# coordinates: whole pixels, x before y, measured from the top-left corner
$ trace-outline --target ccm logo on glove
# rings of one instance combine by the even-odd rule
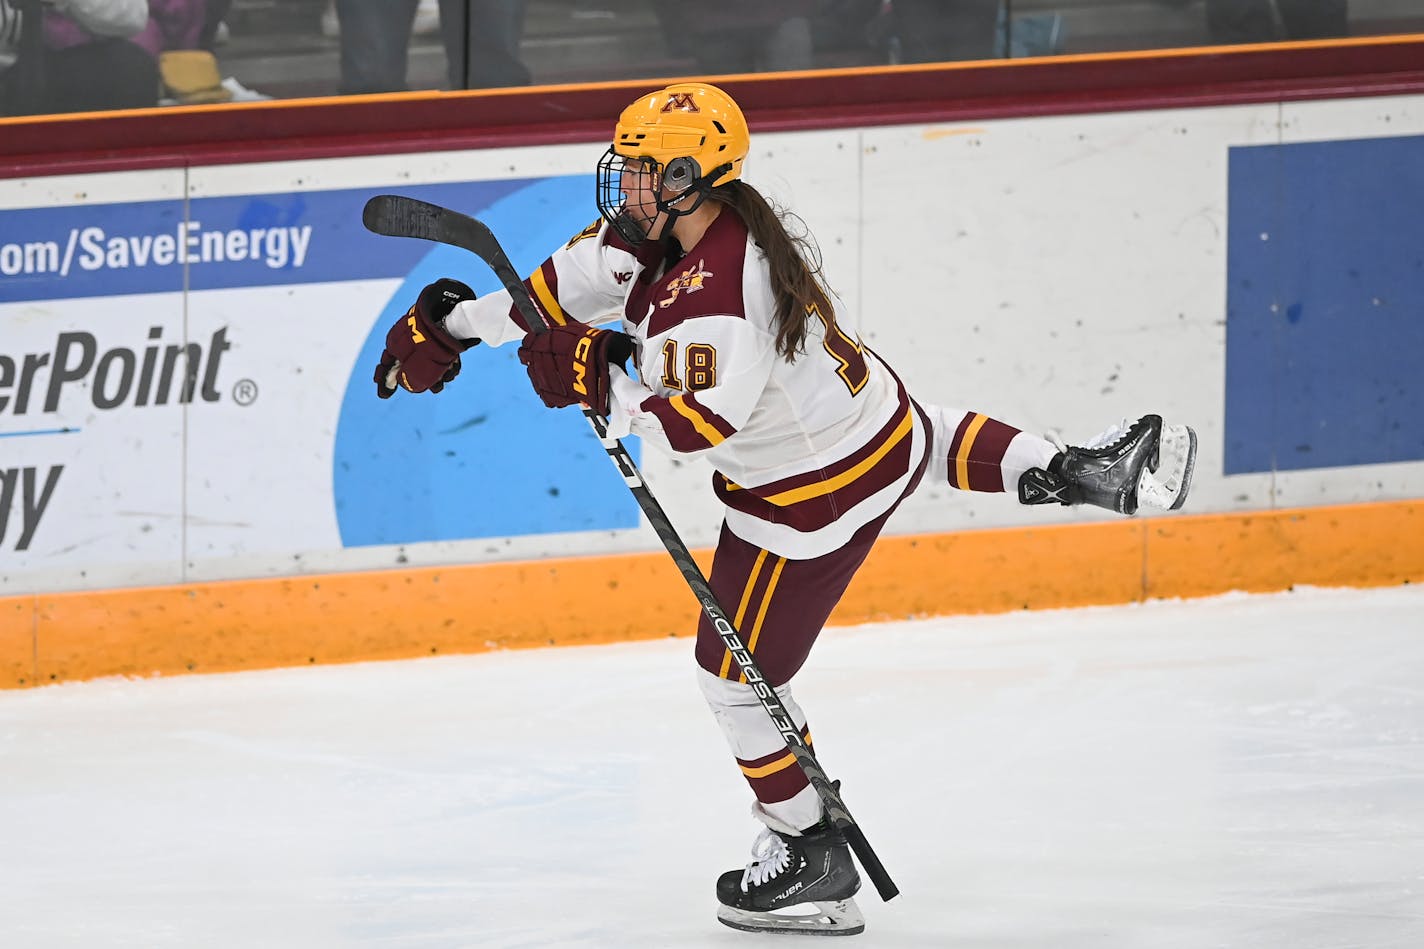
[[[529,333],[525,336],[519,350],[519,360],[525,365],[533,387],[546,406],[556,408],[579,403],[586,404],[599,414],[606,416],[609,410],[609,363],[623,365],[634,350],[633,339],[626,334],[575,323],[551,327],[542,334]]]
[[[378,397],[390,398],[398,386],[412,392],[438,392],[459,374],[461,367],[459,354],[477,344],[479,339],[458,340],[445,329],[445,320],[459,302],[475,299],[475,294],[467,285],[452,279],[444,278],[424,287],[414,305],[388,330],[384,350],[374,374]]]

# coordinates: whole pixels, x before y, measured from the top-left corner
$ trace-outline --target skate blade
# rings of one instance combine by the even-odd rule
[[[1197,435],[1190,426],[1164,426],[1158,444],[1159,462],[1154,471],[1151,467],[1143,469],[1138,485],[1138,500],[1140,504],[1164,510],[1179,510],[1186,501],[1192,483],[1197,447]]]
[[[795,916],[790,912],[756,912],[723,905],[719,906],[717,915],[720,922],[734,929],[747,932],[782,933],[834,936],[859,934],[865,930],[864,918],[853,898],[840,901],[811,901],[788,909],[801,912]]]

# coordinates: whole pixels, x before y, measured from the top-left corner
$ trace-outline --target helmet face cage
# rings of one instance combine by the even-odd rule
[[[597,164],[596,200],[601,216],[610,223],[625,240],[635,246],[644,242],[658,212],[665,213],[670,219],[690,213],[700,207],[711,187],[711,175],[703,177],[695,159],[688,157],[673,158],[665,167],[652,157],[631,157],[620,154],[611,145]],[[653,196],[652,202],[630,210],[627,204],[630,191]],[[689,191],[696,191],[696,197],[688,203]],[[663,198],[663,190],[673,192],[671,197]]]
[[[601,215],[632,245],[643,243],[660,212],[670,220],[696,211],[714,187],[737,180],[749,147],[749,130],[739,107],[724,91],[704,82],[676,83],[643,96],[623,110],[615,127],[612,145],[599,161],[595,195]]]
[[[636,246],[645,240],[650,220],[640,221],[627,206],[628,185],[632,184],[641,192],[643,186],[651,186],[652,180],[641,180],[643,176],[652,174],[647,165],[656,163],[644,159],[639,168],[632,167],[635,160],[618,154],[611,146],[598,161],[596,181],[596,200],[600,213],[629,244]]]

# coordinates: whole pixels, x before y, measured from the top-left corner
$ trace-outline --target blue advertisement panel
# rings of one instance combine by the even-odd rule
[[[1225,443],[1225,474],[1320,468],[1424,460],[1424,203],[1424,136],[1231,148],[1230,152]]]
[[[161,292],[185,286],[189,291],[312,283],[402,275],[420,259],[429,247],[418,242],[391,243],[371,239],[361,224],[360,209],[376,189],[351,189],[11,210],[0,216],[0,303]],[[401,192],[438,204],[479,212],[503,198],[527,189],[533,183],[526,180],[404,186]]]
[[[442,393],[376,398],[373,376],[387,332],[428,282],[445,275],[460,279],[484,295],[500,285],[480,259],[453,247],[370,234],[360,221],[368,197],[393,190],[479,216],[495,230],[518,268],[526,274],[596,216],[586,175],[16,209],[0,214],[0,542],[14,579],[30,569],[51,577],[107,566],[140,582],[236,558],[295,558],[332,549],[633,528],[640,511],[577,410],[548,411],[533,393],[513,347],[476,347],[464,356],[462,376]]]
[[[407,310],[422,286],[442,276],[455,276],[481,295],[499,289],[499,282],[481,261],[461,249],[437,245],[408,271],[399,290],[385,303],[360,353],[343,401],[335,451],[334,492],[343,543],[348,546],[636,527],[639,509],[581,415],[573,410],[550,412],[533,396],[512,344],[496,350],[480,345],[464,355],[461,375],[442,395],[378,400],[373,397],[372,369],[378,362],[387,328]],[[584,176],[536,180],[473,211],[496,233],[521,272],[530,272],[550,252],[588,224],[589,182]],[[421,243],[381,237],[382,246]],[[405,503],[389,503],[396,484]],[[574,216],[548,210],[578,208]],[[630,439],[630,450],[638,457],[637,439]]]

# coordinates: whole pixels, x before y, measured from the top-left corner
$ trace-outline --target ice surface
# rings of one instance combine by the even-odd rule
[[[0,693],[0,947],[36,947],[732,947],[805,939],[737,934],[714,921],[715,875],[743,863],[754,835],[746,789],[695,687],[689,639],[662,642],[224,675],[96,682]],[[797,683],[822,759],[904,895],[883,905],[868,885],[859,898],[868,928],[851,946],[1071,949],[1197,947],[1416,949],[1424,945],[1424,588],[1314,591],[1126,607],[933,620],[828,631]]]

